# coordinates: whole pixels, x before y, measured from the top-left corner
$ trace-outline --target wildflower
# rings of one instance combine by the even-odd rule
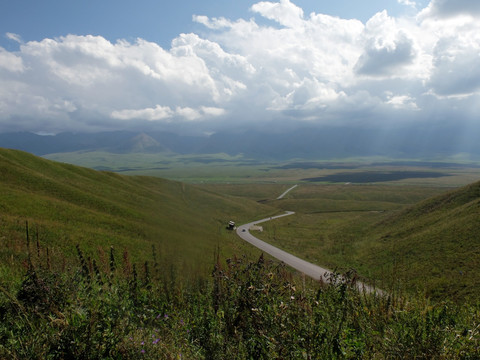
[[[154,345],[158,343],[160,339],[158,338],[154,340],[153,339],[152,344],[154,344]]]
[[[143,354],[145,353],[145,350],[143,349],[142,348],[140,352]]]

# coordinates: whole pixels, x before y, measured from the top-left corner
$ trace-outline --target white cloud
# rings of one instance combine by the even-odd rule
[[[156,105],[156,108],[148,108],[137,110],[128,109],[117,111],[113,111],[110,116],[115,119],[126,120],[138,119],[142,119],[150,121],[156,121],[161,120],[168,119],[172,117],[174,113],[168,106],[164,106]]]
[[[220,18],[216,18],[210,19],[206,16],[198,15],[192,15],[192,20],[201,24],[210,29],[220,29],[230,27],[232,23],[228,20],[222,17]]]
[[[417,6],[417,5],[415,1],[407,0],[397,0],[399,4],[407,6],[414,8],[418,7]]]
[[[390,95],[389,97],[388,95],[388,100],[386,103],[392,106],[397,109],[417,110],[421,110],[419,108],[412,97],[408,95],[395,95],[397,96]]]
[[[198,109],[194,109],[190,107],[176,107],[174,111],[168,106],[155,105],[155,108],[135,109],[114,110],[109,116],[114,119],[125,120],[136,120],[159,121],[170,122],[175,117],[179,117],[189,121],[205,119],[206,118],[217,117],[225,114],[225,110],[220,108],[203,106]]]
[[[363,53],[359,58],[355,68],[357,73],[365,75],[383,75],[398,76],[402,74],[402,67],[408,65],[412,64],[416,56],[414,41],[405,31],[399,27],[394,19],[388,16],[387,11],[379,12],[367,22],[365,33],[365,47]]]
[[[0,48],[0,68],[6,69],[7,70],[11,72],[22,72],[24,71],[24,67],[23,63],[22,58],[17,56],[14,54],[7,51],[1,47]]]
[[[5,34],[6,38],[7,38],[18,43],[23,43],[23,41],[20,35],[13,33],[8,32]]]
[[[200,109],[201,113],[205,116],[212,117],[216,117],[224,115],[226,112],[224,109],[215,107],[210,107],[202,106]]]
[[[478,97],[480,90],[480,25],[476,17],[480,12],[475,2],[435,0],[415,17],[392,17],[385,11],[374,15],[366,24],[354,19],[349,20],[318,13],[305,15],[302,9],[289,0],[259,2],[251,7],[257,19],[263,17],[277,23],[266,26],[255,20],[217,18],[195,15],[192,20],[204,26],[202,34],[181,34],[172,41],[170,49],[166,50],[155,43],[144,40],[111,42],[101,36],[84,36],[72,35],[39,41],[22,42],[18,35],[6,34],[10,39],[20,43],[19,51],[10,51],[0,48],[0,129],[24,126],[19,117],[38,131],[72,130],[91,127],[121,128],[127,124],[188,124],[194,126],[230,121],[254,124],[266,120],[345,121],[357,117],[395,121],[388,111],[410,111],[414,118],[434,119],[438,110],[469,97]],[[408,0],[398,0],[404,5],[413,7],[415,2]]]
[[[460,15],[480,16],[480,2],[473,0],[432,0],[425,10],[423,10],[421,14],[422,17],[434,17],[447,18]]]
[[[297,28],[303,26],[303,10],[288,0],[281,0],[278,2],[261,2],[254,4],[251,8],[252,11],[258,13],[268,19],[273,20],[284,26],[291,28]]]

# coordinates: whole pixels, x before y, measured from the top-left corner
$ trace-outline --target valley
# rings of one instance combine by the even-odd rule
[[[226,155],[172,156],[167,159],[157,154],[67,153],[48,156],[63,161],[81,162],[94,168],[103,168],[105,163],[120,174],[76,168],[66,164],[55,163],[10,151],[19,163],[32,163],[33,170],[15,163],[16,176],[31,177],[26,188],[8,183],[14,195],[2,203],[8,214],[4,219],[31,219],[48,244],[57,246],[62,242],[45,233],[69,234],[67,242],[72,245],[88,236],[91,250],[113,244],[131,252],[134,258],[146,256],[153,244],[164,257],[174,261],[178,266],[208,268],[210,256],[218,246],[224,256],[240,252],[254,254],[259,252],[243,244],[224,228],[229,219],[241,223],[287,211],[295,211],[295,216],[266,223],[260,238],[317,265],[344,272],[354,269],[363,280],[387,288],[402,287],[402,291],[425,291],[434,298],[441,298],[446,294],[461,301],[477,295],[477,280],[474,271],[468,271],[469,266],[478,267],[478,261],[466,262],[462,249],[469,247],[478,250],[478,245],[469,240],[476,225],[453,215],[449,223],[467,230],[457,231],[459,242],[444,249],[442,237],[434,228],[426,230],[422,224],[422,239],[410,248],[406,244],[418,235],[404,236],[396,230],[396,219],[422,202],[450,192],[479,178],[480,169],[473,164],[442,162],[389,161],[377,159],[330,161],[305,161],[273,162],[248,160],[241,156],[233,157]],[[167,167],[150,171],[154,159]],[[406,222],[403,227],[416,227],[413,220],[397,220]],[[16,236],[21,238],[24,225],[17,225]],[[12,199],[23,204],[21,210],[13,205]],[[447,274],[438,273],[440,268],[451,269]],[[166,175],[170,181],[155,175]],[[51,223],[55,230],[46,230]],[[78,192],[82,186],[89,190]],[[50,200],[55,206],[47,205]]]
[[[134,359],[145,352],[152,358],[173,357],[180,349],[187,358],[241,358],[262,356],[268,358],[302,352],[319,358],[368,358],[387,353],[399,358],[434,356],[455,358],[478,353],[480,341],[477,299],[479,295],[480,245],[477,240],[480,182],[464,183],[476,178],[478,169],[473,166],[392,164],[303,162],[273,163],[252,164],[237,166],[238,159],[206,162],[201,167],[188,163],[176,173],[189,181],[95,170],[45,159],[21,151],[0,149],[0,329],[0,358],[35,358],[39,353],[52,358],[110,356]],[[226,227],[229,221],[246,224],[267,218],[255,237],[313,264],[333,270],[322,283],[310,280],[247,243]],[[363,283],[385,290],[387,297],[359,293],[356,288]],[[323,332],[326,341],[319,341],[316,335]],[[349,182],[360,177],[369,181]],[[339,184],[333,176],[341,176]],[[237,167],[237,174],[228,171]]]

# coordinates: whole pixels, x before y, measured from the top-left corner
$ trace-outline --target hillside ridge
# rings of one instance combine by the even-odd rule
[[[226,254],[230,254],[237,245],[233,237],[222,231],[227,221],[234,217],[240,220],[273,212],[271,208],[248,199],[218,194],[190,185],[174,181],[151,177],[125,176],[109,172],[103,172],[43,159],[25,152],[0,148],[0,238],[3,242],[0,252],[0,259],[14,255],[20,259],[26,257],[25,238],[25,221],[29,222],[35,229],[44,245],[55,250],[58,256],[75,252],[75,244],[85,245],[90,252],[95,253],[98,248],[108,249],[111,245],[130,252],[134,259],[150,257],[152,244],[165,256],[193,267],[209,265],[210,256],[220,242]]]

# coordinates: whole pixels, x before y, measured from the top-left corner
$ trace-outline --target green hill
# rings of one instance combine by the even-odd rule
[[[390,278],[402,286],[424,288],[429,296],[440,298],[447,296],[455,298],[466,298],[480,295],[480,181],[436,197],[430,198],[395,215],[374,226],[356,247],[358,249],[357,260],[359,267],[373,272],[377,278]]]
[[[272,213],[274,209],[247,199],[217,194],[181,183],[152,177],[123,176],[108,172],[100,172],[85,168],[46,160],[21,151],[0,149],[0,259],[4,271],[26,258],[26,240],[25,221],[29,223],[32,245],[38,238],[42,252],[48,247],[50,256],[60,258],[75,255],[75,244],[79,243],[87,255],[94,257],[113,246],[120,254],[127,250],[133,260],[151,259],[152,245],[155,245],[157,256],[185,267],[206,269],[211,265],[215,248],[219,245],[221,250],[228,254],[242,246],[231,232],[224,230],[228,220],[244,221]]]

